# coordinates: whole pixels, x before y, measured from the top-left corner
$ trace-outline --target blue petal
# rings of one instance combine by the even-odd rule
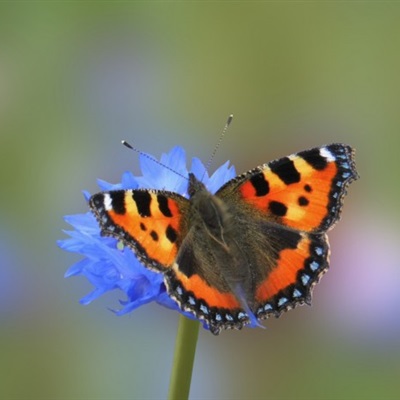
[[[122,175],[122,179],[121,188],[125,190],[130,189],[135,189],[139,187],[139,186],[136,179],[132,173],[130,172],[126,172]]]
[[[101,179],[97,179],[97,183],[101,190],[104,191],[108,191],[113,189],[113,185]]]
[[[145,155],[140,155],[140,163],[143,175],[142,177],[137,177],[138,186],[142,188],[173,191],[179,193],[180,193],[187,188],[187,182],[188,172],[186,166],[185,153],[183,149],[179,147],[174,147],[169,153],[163,154],[160,161],[162,164],[155,162],[153,157],[149,158]]]
[[[208,189],[211,193],[216,193],[221,186],[236,176],[235,169],[233,166],[229,167],[229,161],[226,162],[226,163],[217,169],[209,179],[207,185],[206,185]]]
[[[85,268],[89,267],[89,266],[91,262],[89,259],[85,258],[84,259],[72,265],[66,272],[64,276],[64,277],[68,277],[77,275],[82,273],[85,269]]]
[[[91,196],[91,195],[88,191],[84,190],[85,191],[82,191],[84,197],[87,202],[88,202]]]
[[[201,161],[201,160],[196,157],[193,157],[192,160],[191,172],[195,175],[197,179],[206,184],[208,180],[208,173],[204,165]]]

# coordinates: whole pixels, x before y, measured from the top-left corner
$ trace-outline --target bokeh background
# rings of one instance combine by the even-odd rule
[[[119,145],[123,137],[156,157],[176,144],[183,145],[189,158],[196,156],[207,161],[229,113],[236,115],[212,168],[230,159],[240,173],[272,159],[329,142],[344,142],[356,147],[360,180],[351,185],[340,224],[330,234],[332,248],[331,269],[315,289],[313,307],[301,307],[277,320],[267,320],[265,329],[226,332],[217,338],[202,329],[200,333],[190,398],[196,399],[393,399],[400,394],[400,279],[399,250],[400,44],[400,3],[394,2],[1,2],[0,7],[0,250],[0,399],[150,399],[166,397],[173,353],[178,314],[155,305],[148,305],[120,318],[108,310],[117,307],[121,293],[111,293],[83,308],[77,301],[92,289],[84,277],[64,279],[64,271],[80,257],[60,250],[55,241],[65,237],[63,215],[87,212],[81,190],[97,191],[97,177],[115,183],[126,169],[139,173],[137,155]]]

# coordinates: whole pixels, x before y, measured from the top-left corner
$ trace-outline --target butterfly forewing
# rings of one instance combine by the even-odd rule
[[[186,232],[184,215],[188,212],[189,201],[183,197],[175,193],[160,191],[136,190],[118,190],[109,192],[98,193],[91,197],[89,204],[96,216],[101,226],[102,234],[114,237],[121,240],[133,249],[146,266],[161,271],[171,266],[177,255],[180,244]]]
[[[342,199],[348,184],[358,176],[355,170],[352,150],[349,146],[338,144],[330,145],[301,152],[271,162],[238,177],[224,185],[216,194],[222,198],[230,198],[235,197],[263,218],[271,220],[298,230],[310,232],[323,232],[330,228],[336,222],[340,215]]]

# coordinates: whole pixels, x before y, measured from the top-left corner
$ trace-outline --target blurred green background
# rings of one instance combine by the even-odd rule
[[[313,307],[301,307],[277,320],[266,320],[267,329],[226,332],[217,338],[202,329],[200,333],[191,394],[191,399],[396,399],[400,392],[400,316],[399,213],[400,77],[400,4],[394,2],[1,2],[0,7],[0,171],[1,186],[0,263],[0,399],[143,399],[166,398],[178,314],[151,304],[123,317],[117,317],[108,309],[117,307],[120,293],[106,295],[85,308],[77,301],[92,289],[84,277],[64,279],[63,274],[79,257],[57,249],[56,240],[65,237],[63,215],[87,211],[81,190],[97,191],[97,177],[115,183],[126,169],[139,173],[137,156],[119,145],[122,138],[157,156],[179,143],[189,154],[207,160],[229,113],[236,116],[214,162],[213,169],[230,158],[239,173],[292,152],[331,142],[344,142],[356,147],[360,180],[350,186],[341,223],[330,234],[332,248],[331,269],[314,291]]]

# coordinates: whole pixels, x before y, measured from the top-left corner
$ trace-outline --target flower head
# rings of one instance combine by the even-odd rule
[[[167,294],[162,274],[151,271],[140,263],[130,248],[120,246],[117,239],[100,236],[100,228],[94,216],[90,211],[84,214],[78,214],[65,217],[65,221],[72,226],[75,230],[64,231],[71,237],[58,241],[58,245],[64,250],[81,254],[84,258],[69,268],[65,276],[83,275],[94,285],[94,290],[79,301],[83,304],[88,304],[106,292],[118,289],[125,293],[126,300],[121,301],[122,308],[116,314],[121,315],[131,311],[144,304],[154,301],[169,308],[177,310],[188,316],[192,315],[181,311],[178,306]],[[187,197],[188,181],[185,177],[191,172],[202,181],[211,193],[215,193],[218,188],[235,176],[234,167],[227,162],[223,165],[210,177],[200,160],[194,157],[190,170],[187,169],[185,151],[180,147],[174,147],[170,152],[162,155],[159,164],[146,155],[140,155],[140,164],[143,176],[135,176],[129,172],[125,172],[122,177],[121,183],[113,184],[100,180],[98,182],[100,189],[105,191],[123,189],[149,188],[176,192]],[[89,193],[83,192],[87,201],[90,197]]]

